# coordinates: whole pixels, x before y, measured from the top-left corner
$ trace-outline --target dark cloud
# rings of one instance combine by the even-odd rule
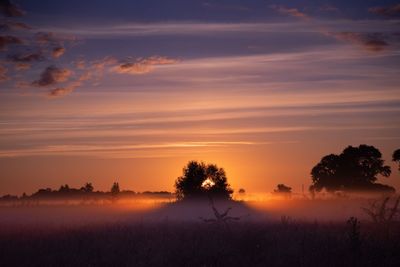
[[[384,35],[379,33],[364,33],[346,32],[342,32],[340,33],[330,33],[330,35],[335,37],[336,39],[349,42],[355,44],[359,45],[365,49],[372,52],[380,52],[384,50],[388,47],[389,44],[385,41]]]
[[[17,37],[8,35],[6,36],[0,36],[0,50],[2,50],[6,49],[8,45],[17,44],[22,44],[24,43],[23,40]]]
[[[12,3],[11,1],[7,0],[0,0],[0,13],[8,17],[16,17],[23,16],[25,13],[20,7]]]
[[[68,80],[72,73],[70,70],[56,67],[57,66],[49,66],[42,72],[40,78],[32,83],[32,85],[37,86],[41,86],[41,87],[53,85]]]
[[[14,22],[8,21],[4,23],[0,23],[0,30],[6,31],[11,30],[28,30],[32,28],[28,25],[24,23],[20,22]]]
[[[5,66],[0,65],[0,82],[2,82],[8,80],[7,71],[8,71],[7,68],[3,67]]]
[[[41,52],[37,53],[33,53],[21,54],[16,54],[10,55],[8,56],[8,60],[15,62],[25,62],[25,63],[38,61],[42,61],[45,59]]]
[[[379,52],[385,50],[389,44],[384,40],[379,38],[371,37],[366,37],[368,38],[363,41],[363,44],[367,50],[369,50],[375,52]]]
[[[63,47],[57,47],[53,48],[52,52],[52,56],[55,58],[59,58],[60,57],[65,53],[66,49]]]
[[[387,17],[400,17],[400,4],[398,4],[393,6],[387,7],[375,7],[369,8],[369,12],[375,14]]]

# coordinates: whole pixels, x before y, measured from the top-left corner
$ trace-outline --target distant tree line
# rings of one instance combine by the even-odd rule
[[[391,173],[390,166],[385,165],[381,153],[377,148],[363,144],[357,147],[349,146],[343,150],[341,154],[330,154],[325,156],[312,168],[311,173],[312,185],[308,188],[312,195],[323,190],[333,193],[337,191],[353,191],[386,192],[394,193],[395,189],[391,186],[382,184],[377,182],[379,176],[385,177],[389,177]],[[186,200],[203,198],[214,199],[223,199],[230,200],[234,191],[230,186],[224,169],[214,164],[206,164],[203,162],[189,161],[183,169],[182,176],[178,177],[175,182],[175,195],[178,200]],[[0,200],[39,199],[85,198],[86,197],[110,198],[114,199],[118,197],[151,196],[170,196],[174,194],[166,191],[152,192],[147,191],[140,193],[128,190],[120,190],[119,184],[115,182],[109,191],[94,191],[94,187],[91,183],[87,183],[80,188],[71,188],[66,184],[61,186],[57,191],[50,188],[41,189],[29,196],[24,193],[21,197],[9,195],[2,196]],[[278,184],[273,193],[288,196],[292,193],[292,188],[283,184]],[[400,165],[400,149],[396,149],[392,156],[392,160]],[[244,195],[245,189],[240,189],[239,193]]]
[[[106,198],[114,199],[118,198],[143,197],[169,197],[173,196],[173,193],[165,191],[151,191],[137,192],[130,190],[120,190],[119,183],[115,182],[111,187],[110,191],[95,191],[93,184],[88,182],[79,188],[73,188],[66,184],[60,186],[58,190],[54,190],[50,188],[42,188],[30,195],[24,193],[20,196],[12,195],[5,195],[0,197],[0,201],[30,200],[51,200],[82,199],[108,199]]]

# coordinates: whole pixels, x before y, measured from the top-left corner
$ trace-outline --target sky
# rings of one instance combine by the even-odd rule
[[[400,1],[329,1],[207,0],[63,1],[1,0],[0,8],[0,194],[32,193],[39,188],[58,188],[62,183],[78,188],[86,182],[92,182],[96,190],[108,190],[114,181],[119,182],[121,189],[144,190],[173,190],[174,182],[190,159],[216,164],[226,170],[229,182],[234,189],[244,188],[249,192],[271,192],[278,183],[284,183],[299,192],[311,184],[310,170],[325,155],[340,152],[349,145],[370,144],[380,149],[387,164],[392,166],[392,176],[378,181],[400,189],[400,176],[396,165],[391,162],[391,155],[400,145]]]

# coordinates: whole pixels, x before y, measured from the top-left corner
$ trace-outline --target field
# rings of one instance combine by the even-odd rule
[[[357,221],[348,222],[347,213],[356,212],[359,203],[355,202],[353,210],[349,209],[343,213],[330,218],[323,216],[321,210],[325,207],[326,213],[332,214],[332,210],[343,210],[343,203],[330,201],[309,202],[293,201],[282,201],[280,209],[266,206],[264,209],[252,208],[246,203],[236,203],[232,205],[232,216],[239,219],[230,221],[226,224],[204,222],[208,218],[214,217],[210,207],[201,203],[156,205],[150,203],[146,207],[130,204],[94,206],[68,205],[44,205],[33,207],[1,207],[0,250],[0,266],[6,266],[400,266],[400,224],[395,222],[387,226],[371,223],[361,212]],[[230,203],[216,203],[217,207],[223,212]],[[311,219],[317,217],[320,212],[323,219]],[[302,211],[306,216],[300,217]],[[314,214],[309,210],[315,210]]]

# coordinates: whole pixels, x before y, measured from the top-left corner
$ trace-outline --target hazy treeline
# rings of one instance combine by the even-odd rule
[[[141,197],[146,198],[156,197],[159,198],[169,198],[174,197],[173,193],[166,191],[151,191],[137,192],[130,190],[120,190],[118,183],[114,183],[109,191],[95,191],[92,183],[87,183],[80,188],[74,188],[69,186],[68,184],[62,185],[58,189],[46,188],[42,188],[30,195],[24,193],[20,196],[8,194],[0,197],[0,201],[5,202],[19,201],[40,200],[64,200],[73,199],[75,200],[80,199],[84,200],[109,199],[113,200],[119,198],[137,198]]]

